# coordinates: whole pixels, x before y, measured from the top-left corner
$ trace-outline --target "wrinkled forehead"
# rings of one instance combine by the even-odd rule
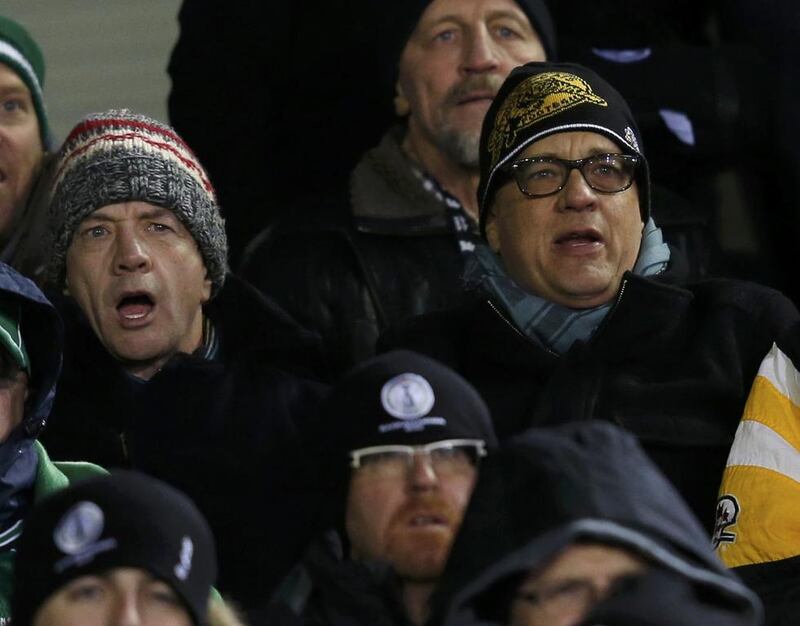
[[[504,17],[520,20],[533,29],[527,16],[518,3],[514,0],[432,0],[421,13],[416,26],[417,30],[432,26],[437,23],[446,21],[465,22],[476,20],[485,20]]]

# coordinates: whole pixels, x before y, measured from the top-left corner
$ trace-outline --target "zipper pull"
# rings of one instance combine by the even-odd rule
[[[129,457],[127,443],[127,433],[128,432],[124,431],[120,433],[120,440],[122,449],[123,457],[125,461],[130,461]]]

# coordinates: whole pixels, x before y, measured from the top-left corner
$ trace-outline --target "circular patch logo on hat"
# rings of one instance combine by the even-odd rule
[[[53,538],[56,545],[62,552],[71,555],[84,551],[86,547],[96,542],[102,534],[104,527],[104,514],[98,505],[89,501],[81,501],[73,506],[64,514],[54,530]]]
[[[427,414],[434,405],[435,397],[431,386],[426,379],[419,375],[411,373],[405,373],[394,377],[384,384],[381,393],[381,400],[384,410],[395,418],[407,420],[419,418]]]

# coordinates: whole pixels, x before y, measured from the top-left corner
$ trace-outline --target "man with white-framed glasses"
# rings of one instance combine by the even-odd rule
[[[711,529],[719,481],[748,392],[762,355],[799,316],[794,304],[773,289],[731,280],[689,281],[685,260],[665,243],[651,212],[650,166],[634,116],[621,94],[592,70],[570,63],[532,62],[516,68],[505,81],[486,116],[481,135],[480,228],[485,243],[479,246],[464,275],[471,294],[454,309],[418,318],[407,327],[384,335],[379,346],[418,350],[444,362],[466,377],[488,402],[501,441],[532,427],[595,419],[613,422],[634,432],[664,473],[672,480],[697,516]]]
[[[372,626],[424,623],[428,615],[428,602],[442,571],[476,479],[480,462],[496,442],[488,410],[477,392],[461,377],[428,357],[399,350],[371,359],[348,375],[332,390],[321,412],[311,447],[321,466],[318,474],[333,494],[331,525],[339,529],[326,535],[326,541],[312,546],[303,562],[281,587],[269,624],[362,624]]]

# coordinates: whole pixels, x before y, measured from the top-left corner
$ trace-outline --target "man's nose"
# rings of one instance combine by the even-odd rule
[[[469,74],[487,72],[496,69],[499,65],[498,49],[489,32],[485,28],[472,31],[466,38],[462,68],[465,73]]]
[[[150,262],[150,258],[147,247],[137,234],[126,230],[121,229],[116,235],[115,248],[114,268],[117,273],[124,273],[142,271],[149,271],[151,266]]]
[[[409,484],[413,490],[425,490],[435,488],[438,484],[438,478],[431,458],[429,454],[415,454],[413,458],[411,466],[409,468]]]
[[[112,618],[109,622],[109,626],[141,626],[142,622],[142,618],[138,604],[136,593],[120,593],[114,605]]]
[[[580,170],[576,168],[569,172],[564,188],[560,192],[559,208],[563,210],[576,210],[580,211],[594,209],[597,205],[597,192],[589,186]]]

